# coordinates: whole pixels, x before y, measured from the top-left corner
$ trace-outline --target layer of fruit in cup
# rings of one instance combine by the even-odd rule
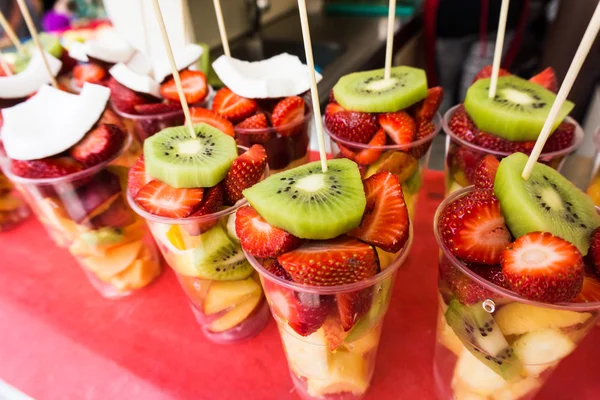
[[[259,308],[262,298],[262,291],[257,281],[252,279],[253,269],[246,259],[232,229],[226,226],[231,213],[225,212],[242,200],[242,191],[262,179],[267,167],[267,156],[263,146],[255,145],[238,156],[238,150],[234,138],[206,123],[194,124],[195,136],[191,137],[186,126],[165,129],[144,141],[144,154],[129,172],[129,194],[139,208],[149,214],[145,216],[160,249],[168,263],[177,273],[180,281],[195,308],[202,314],[208,328],[213,332],[221,332],[234,328],[248,318]]]
[[[488,91],[491,72],[491,66],[486,66],[476,76],[467,93],[464,104],[460,104],[448,120],[448,129],[466,144],[452,139],[446,161],[447,187],[448,193],[473,184],[475,169],[488,150],[500,159],[504,155],[520,152],[530,154],[554,100],[557,89],[557,80],[553,70],[548,68],[526,81],[500,68],[497,92],[494,99],[488,99]],[[544,154],[559,152],[572,147],[576,138],[576,126],[572,123],[564,120],[574,105],[568,101],[562,109],[553,132],[544,146],[540,160],[556,169],[566,154],[544,157]]]
[[[357,164],[345,158],[327,161],[327,171],[323,172],[320,162],[314,162],[273,175],[243,192],[250,205],[241,207],[236,214],[235,229],[244,250],[255,258],[262,267],[261,278],[271,310],[279,325],[289,364],[298,381],[305,382],[309,395],[315,397],[346,393],[361,395],[368,389],[382,319],[386,311],[393,282],[394,273],[377,282],[375,276],[390,266],[409,239],[409,217],[398,176],[386,171],[380,172],[362,181]],[[364,285],[345,290],[342,285],[367,281]],[[320,367],[309,368],[310,362]],[[325,288],[329,293],[318,293]]]
[[[488,155],[488,168],[477,169],[474,189],[456,197],[440,211],[436,226],[443,249],[439,270],[440,301],[443,318],[439,320],[438,340],[458,357],[451,386],[455,396],[478,395],[485,399],[498,397],[495,391],[506,390],[514,394],[506,398],[517,399],[529,395],[539,388],[548,371],[574,350],[578,341],[585,336],[597,318],[600,307],[600,221],[592,200],[556,171],[540,162],[536,164],[528,181],[520,177],[528,157],[522,153],[515,153],[499,161]],[[593,303],[586,309],[582,303]],[[559,303],[559,308],[547,307]]]
[[[600,170],[598,170],[594,175],[590,184],[586,191],[589,196],[591,197],[594,202],[595,206],[600,206]]]
[[[0,233],[13,227],[29,214],[28,208],[24,201],[17,193],[14,186],[3,173],[0,172]]]

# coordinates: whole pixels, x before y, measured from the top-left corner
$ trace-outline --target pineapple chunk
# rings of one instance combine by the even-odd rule
[[[308,336],[304,337],[299,335],[290,328],[285,325],[278,323],[280,333],[290,368],[295,375],[301,377],[313,377],[317,379],[322,379],[328,375],[330,354],[328,350],[326,339],[322,328]]]
[[[512,346],[515,354],[522,362],[526,371],[533,376],[538,376],[547,369],[553,367],[563,358],[570,354],[575,348],[575,344],[563,333],[554,329],[546,329],[525,334],[515,341]]]
[[[369,370],[367,361],[361,355],[350,353],[343,351],[339,351],[331,355],[328,374],[321,379],[312,377],[307,378],[307,391],[310,396],[319,397],[331,394],[345,393],[350,393],[359,396],[365,393],[369,386]]]
[[[464,349],[460,355],[456,364],[454,374],[452,385],[456,392],[456,387],[464,386],[468,391],[484,397],[492,395],[496,391],[505,387],[507,383],[503,378],[472,355],[470,351]]]
[[[516,400],[531,395],[533,391],[537,391],[541,387],[541,383],[539,379],[535,377],[528,377],[512,383],[511,383],[504,388],[497,391],[492,396],[494,400]]]
[[[520,335],[525,333],[547,329],[554,329],[563,328],[579,324],[584,323],[591,317],[591,313],[551,309],[542,307],[533,306],[516,302],[514,302],[500,308],[494,316],[494,319],[504,335]]]

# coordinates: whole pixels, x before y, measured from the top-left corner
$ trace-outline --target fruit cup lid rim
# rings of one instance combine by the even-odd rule
[[[451,193],[438,207],[434,215],[433,226],[434,235],[437,243],[444,256],[456,267],[463,273],[478,284],[489,290],[502,296],[518,302],[538,307],[548,308],[569,311],[593,311],[600,310],[600,302],[588,302],[574,303],[570,302],[554,303],[545,303],[527,299],[510,290],[501,287],[488,281],[468,268],[466,264],[453,255],[443,241],[438,228],[438,223],[441,213],[448,205],[462,196],[466,195],[474,190],[474,186],[469,186]],[[596,211],[600,212],[600,208],[596,207]]]
[[[312,102],[308,100],[310,100],[310,95],[301,96],[305,101],[305,105],[308,109],[304,116],[299,120],[295,122],[288,123],[277,127],[257,128],[240,128],[234,124],[234,130],[236,134],[244,135],[245,134],[253,134],[274,131],[287,129],[299,126],[305,123],[313,118],[313,111]]]

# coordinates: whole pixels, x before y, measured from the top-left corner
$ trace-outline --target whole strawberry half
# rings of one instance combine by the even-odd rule
[[[501,211],[499,202],[491,190],[478,189],[455,200],[442,211],[439,222],[442,238],[445,244],[454,255],[463,261],[491,265],[499,264],[503,250],[510,244],[511,238]]]
[[[128,88],[121,84],[112,77],[108,81],[108,86],[111,92],[111,100],[118,111],[126,113],[135,114],[135,105],[150,103],[145,97]]]
[[[414,106],[414,117],[417,123],[418,124],[422,122],[431,121],[434,117],[439,108],[441,103],[443,99],[443,88],[438,86],[437,87],[429,88],[427,97],[423,100],[418,103]]]
[[[574,124],[566,122],[562,122],[557,128],[548,139],[545,144],[543,150],[544,153],[549,152],[553,152],[562,150],[567,148],[573,144],[576,129]]]
[[[462,303],[468,305],[474,304],[485,300],[498,298],[498,295],[479,284],[464,273],[447,258],[442,256],[439,265],[439,278],[442,282],[446,283],[454,296]]]
[[[233,124],[230,121],[213,111],[199,107],[191,107],[190,112],[192,123],[196,124],[201,123],[206,123],[218,129],[229,136],[235,137],[235,132]]]
[[[417,131],[415,137],[415,141],[416,141],[430,137],[435,131],[436,128],[434,123],[430,120],[422,120],[417,123]],[[421,158],[426,154],[430,147],[433,142],[433,136],[431,139],[422,144],[421,144],[410,149],[410,154],[417,159]]]
[[[223,182],[224,186],[225,202],[228,205],[233,205],[243,197],[242,191],[248,188],[259,182],[265,171],[267,163],[267,155],[263,146],[257,144],[252,146],[249,150],[235,159],[232,164]]]
[[[378,258],[372,246],[350,237],[344,236],[335,239],[324,241],[311,241],[306,243],[299,248],[286,253],[278,257],[278,261],[297,283],[322,286],[333,286],[356,282],[370,277],[376,274],[379,268]]]
[[[493,189],[496,173],[499,166],[499,162],[494,155],[486,155],[480,162],[475,172],[474,177],[474,181],[473,183],[476,187],[486,189]]]
[[[201,71],[194,71],[187,69],[179,73],[185,99],[190,104],[201,102],[205,99],[208,93],[208,85],[206,75]],[[161,95],[166,99],[179,103],[180,101],[174,78],[170,77],[166,82],[161,85],[160,90]]]
[[[229,88],[226,87],[221,89],[216,93],[213,101],[212,110],[227,119],[233,123],[237,123],[254,114],[257,109],[257,103],[255,100],[249,99],[239,96],[231,91]]]
[[[361,223],[357,228],[347,234],[392,253],[398,252],[405,244],[408,239],[410,223],[401,185],[397,176],[387,171],[377,172],[363,182],[367,202]]]
[[[379,129],[376,115],[346,110],[337,104],[329,104],[325,110],[325,125],[327,129],[339,138],[358,143],[368,143]]]
[[[302,240],[287,232],[271,225],[267,222],[250,206],[241,207],[237,212],[235,221],[236,233],[240,240],[242,247],[250,254],[256,257],[263,258],[269,258],[276,257],[282,254],[298,247],[302,244]]]
[[[600,228],[596,228],[592,233],[590,239],[589,257],[592,262],[592,266],[596,272],[600,274]]]
[[[478,275],[490,282],[506,289],[511,289],[502,271],[502,266],[497,266],[472,264],[468,267]]]
[[[73,76],[78,87],[82,87],[87,82],[96,84],[100,82],[105,78],[106,74],[106,70],[97,64],[90,63],[88,64],[83,64],[75,66],[73,70]]]
[[[567,302],[576,297],[581,292],[584,278],[584,267],[581,253],[574,245],[558,237],[546,232],[532,232],[520,237],[502,253],[501,261],[503,273],[511,289],[527,299],[549,303]]]
[[[417,128],[415,120],[405,111],[398,111],[398,112],[378,114],[378,122],[395,144],[402,145],[407,145],[413,142],[416,136]]]
[[[217,212],[221,210],[223,203],[223,190],[220,184],[209,188],[205,188],[202,201],[198,209],[191,214],[190,217],[195,217],[209,215]],[[204,222],[195,222],[182,225],[183,228],[192,236],[197,236],[208,231],[212,228],[219,222],[219,218],[214,218]]]
[[[490,78],[492,75],[493,66],[492,65],[489,65],[485,66],[478,72],[474,78],[473,83],[481,79]],[[498,75],[499,77],[511,75],[509,71],[505,70],[506,69],[499,68]]]
[[[134,108],[135,112],[140,115],[156,115],[170,113],[183,110],[180,103],[175,103],[159,102],[157,103],[150,103],[135,105]]]
[[[356,323],[368,312],[372,305],[373,291],[373,287],[367,287],[367,288],[352,292],[340,293],[336,295],[336,302],[342,328],[346,332],[353,328]]]
[[[461,104],[452,115],[452,116],[448,122],[448,127],[455,135],[464,140],[470,143],[475,143],[477,137],[478,131],[474,123],[471,119],[467,113],[465,108],[463,104]]]
[[[153,180],[140,189],[135,197],[136,202],[147,211],[155,215],[172,218],[185,218],[191,215],[200,205],[202,201],[205,190],[201,188],[187,189],[174,188],[157,180]]]
[[[11,170],[13,174],[21,177],[34,179],[51,178],[61,177],[78,172],[84,169],[81,163],[69,157],[51,157],[42,159],[25,161],[23,160],[11,160]]]
[[[136,161],[130,169],[128,173],[128,189],[132,197],[136,198],[135,197],[141,188],[153,180],[150,176],[146,174],[145,169],[145,165],[143,153]]]
[[[559,92],[558,91],[558,87],[557,78],[554,70],[550,66],[528,80],[531,82],[534,82],[547,89],[555,93]]]
[[[291,96],[280,101],[273,110],[271,117],[274,128],[280,128],[275,130],[282,136],[287,137],[292,136],[302,131],[298,125],[303,119],[305,114],[305,102],[300,96]],[[285,129],[281,128],[281,127],[293,125]]]
[[[93,166],[113,158],[121,149],[125,140],[125,134],[117,125],[100,125],[87,134],[81,141],[71,148],[70,155],[76,160],[86,167]]]
[[[386,144],[387,137],[383,129],[380,129],[367,144],[373,148],[363,149],[356,148],[357,152],[355,152],[346,146],[339,143],[337,144],[343,156],[361,165],[368,165],[374,163],[380,156],[383,150],[378,148]]]

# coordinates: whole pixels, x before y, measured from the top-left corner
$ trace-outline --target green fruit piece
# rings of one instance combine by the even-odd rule
[[[204,312],[208,315],[214,314],[241,304],[251,296],[256,294],[260,294],[262,288],[251,277],[244,280],[213,282],[210,287],[204,301]]]
[[[422,185],[422,181],[421,174],[418,168],[407,180],[402,183],[403,192],[413,194],[418,193]]]
[[[549,232],[570,242],[578,248],[583,255],[587,254],[590,243],[589,238],[593,230],[600,225],[600,218],[597,214],[592,200],[557,171],[537,162],[532,173],[526,182],[521,175],[529,157],[521,153],[515,153],[502,160],[497,172],[494,185],[494,191],[499,200],[506,223],[513,236],[517,238],[531,232]]]
[[[454,331],[463,344],[477,359],[506,380],[510,380],[519,376],[522,366],[518,359],[513,353],[512,349],[498,327],[492,315],[484,310],[481,302],[470,306],[461,304],[458,300],[454,299],[450,303],[445,314],[446,321]]]
[[[308,239],[329,239],[334,238],[355,228],[360,224],[366,205],[366,198],[357,164],[347,159],[336,159],[327,161],[328,168],[326,173],[322,172],[321,162],[314,162],[273,175],[243,192],[247,200],[268,223],[301,238]]]
[[[124,238],[124,234],[122,229],[109,227],[105,227],[98,230],[91,231],[85,232],[80,235],[81,240],[91,247],[99,247],[106,246],[114,244],[121,242]]]
[[[391,292],[390,288],[392,284],[392,278],[388,277],[381,282],[374,288],[375,292],[370,310],[369,312],[359,319],[355,325],[349,332],[344,341],[344,342],[348,344],[360,339],[376,326],[382,320],[384,315],[388,308],[391,297]]]
[[[57,59],[61,59],[64,50],[58,37],[45,33],[40,33],[39,38],[43,47],[46,51]],[[25,54],[18,53],[15,60],[14,67],[15,73],[20,73],[26,68],[29,63],[32,54],[37,48],[32,39],[31,39],[22,44],[25,50]]]
[[[235,140],[218,129],[204,123],[193,125],[197,137],[191,138],[187,127],[183,126],[164,129],[144,141],[144,153],[146,173],[152,177],[161,181],[175,188],[198,188],[215,186],[225,177],[233,161],[238,156]]]
[[[395,112],[406,108],[425,98],[428,94],[426,74],[424,70],[405,66],[391,68],[391,79],[384,79],[384,69],[375,70],[352,73],[344,76],[334,86],[334,96],[336,101],[347,110],[372,113],[377,112]]]
[[[206,43],[199,43],[199,45],[203,48],[203,52],[200,58],[197,62],[200,69],[204,72],[206,76],[208,76],[210,71],[211,66],[210,59],[210,48],[208,44]]]
[[[512,141],[535,141],[540,133],[556,97],[555,94],[535,83],[511,75],[498,78],[498,83],[495,97],[490,99],[488,95],[490,83],[490,79],[481,79],[477,81],[468,89],[464,104],[467,112],[480,130],[491,133],[502,138]],[[553,126],[553,131],[566,118],[575,105],[567,100],[563,105]]]

